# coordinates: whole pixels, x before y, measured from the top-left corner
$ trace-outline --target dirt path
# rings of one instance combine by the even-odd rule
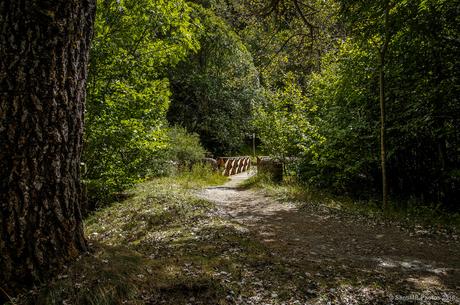
[[[220,187],[207,188],[199,195],[217,204],[215,213],[248,230],[254,238],[263,243],[275,257],[291,265],[306,283],[319,283],[320,288],[316,284],[304,291],[315,296],[309,304],[460,304],[460,242],[439,236],[428,236],[426,231],[420,230],[414,233],[405,232],[396,226],[377,224],[355,215],[344,215],[328,208],[316,205],[308,205],[300,210],[295,204],[281,203],[257,191],[237,189],[237,185],[250,176],[244,173],[232,177],[231,181]]]

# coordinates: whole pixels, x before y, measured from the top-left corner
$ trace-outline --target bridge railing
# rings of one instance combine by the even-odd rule
[[[217,163],[219,170],[223,175],[228,176],[244,172],[250,169],[251,164],[251,160],[249,156],[240,156],[236,157],[221,157],[217,158]]]

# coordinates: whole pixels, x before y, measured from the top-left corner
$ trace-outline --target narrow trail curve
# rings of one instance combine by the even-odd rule
[[[234,176],[223,186],[206,188],[199,196],[215,203],[218,215],[246,228],[275,255],[301,269],[307,276],[324,283],[333,293],[338,287],[351,285],[357,294],[369,293],[373,288],[375,293],[395,298],[411,297],[416,299],[416,304],[460,304],[460,244],[458,240],[437,236],[428,236],[422,232],[414,233],[406,232],[394,225],[379,224],[358,216],[348,215],[317,205],[307,205],[300,210],[296,204],[280,202],[259,191],[237,189],[238,184],[248,178],[251,174],[244,173]]]

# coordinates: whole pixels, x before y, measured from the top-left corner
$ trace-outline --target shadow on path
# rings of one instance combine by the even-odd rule
[[[237,185],[246,178],[242,175],[237,175],[230,182],[219,188],[208,188],[199,195],[217,204],[216,213],[245,228],[275,256],[323,285],[327,291],[342,291],[338,298],[346,298],[347,294],[354,290],[358,294],[370,294],[386,296],[388,301],[391,296],[399,296],[402,300],[411,295],[418,301],[424,299],[426,304],[449,303],[455,304],[459,299],[456,293],[460,288],[460,247],[458,242],[439,237],[428,237],[412,235],[401,230],[397,227],[373,223],[367,219],[345,215],[320,205],[309,205],[300,211],[294,204],[279,202],[257,191],[237,189]]]

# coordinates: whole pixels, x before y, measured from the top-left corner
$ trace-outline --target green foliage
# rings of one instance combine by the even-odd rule
[[[205,152],[202,146],[201,147],[199,136],[196,134],[190,134],[183,128],[176,126],[168,131],[169,140],[169,144],[168,151],[169,159],[177,162],[181,167],[190,166],[200,161],[205,156]]]
[[[97,192],[108,193],[121,190],[153,174],[160,174],[164,172],[165,152],[168,146],[165,118],[170,96],[169,81],[166,77],[166,71],[176,64],[190,52],[198,49],[198,43],[194,35],[198,22],[190,18],[190,10],[184,1],[148,0],[127,0],[123,1],[99,1],[95,27],[95,36],[92,43],[89,77],[86,119],[85,148],[83,157],[87,170],[84,177]]]
[[[172,102],[168,115],[169,121],[186,127],[189,131],[198,133],[205,148],[215,154],[233,153],[238,151],[249,128],[249,122],[251,115],[252,101],[257,97],[259,88],[257,74],[252,61],[252,57],[236,33],[220,18],[216,16],[213,12],[198,5],[193,5],[195,17],[201,21],[202,30],[199,34],[201,48],[198,53],[189,57],[188,61],[183,62],[172,73]]]
[[[309,122],[313,119],[317,108],[311,101],[304,96],[301,89],[297,83],[294,75],[288,74],[285,78],[283,88],[274,92],[266,91],[266,100],[257,106],[253,123],[256,128],[258,136],[262,143],[262,148],[265,153],[280,159],[308,154],[314,154],[317,144],[321,143],[322,139],[317,132],[317,128]]]
[[[460,87],[457,82],[460,69],[457,43],[451,38],[459,33],[458,18],[454,13],[455,5],[445,1],[401,1],[391,5],[389,29],[391,36],[385,69],[387,94],[387,160],[390,189],[394,197],[413,198],[422,202],[440,202],[453,208],[458,194],[460,180],[453,174],[460,166],[458,150],[459,106]],[[383,37],[382,10],[368,9],[381,4],[376,2],[342,1],[348,5],[344,19],[356,33],[324,58],[322,72],[313,76],[311,82],[312,98],[319,108],[317,125],[326,140],[318,150],[319,157],[306,160],[304,168],[304,179],[319,185],[355,193],[371,192],[375,193],[379,186],[378,141],[378,54],[379,39]]]
[[[309,75],[320,68],[321,56],[332,47],[337,30],[337,14],[338,6],[335,0],[316,0],[302,1],[301,7],[309,25],[307,25],[291,1],[277,1],[255,0],[247,1],[205,0],[214,11],[232,25],[251,53],[254,59],[254,63],[259,72],[260,82],[266,89],[275,90],[281,86],[286,73],[291,72],[295,74],[302,87],[306,85]]]
[[[391,93],[389,97],[389,125],[393,128],[389,132],[393,151],[390,157],[391,171],[397,179],[399,185],[394,185],[395,191],[412,194],[420,199],[424,197],[431,200],[440,201],[453,207],[457,206],[460,189],[460,181],[452,172],[460,168],[459,140],[460,120],[460,82],[460,60],[458,43],[452,37],[458,37],[460,30],[458,5],[450,1],[417,1],[406,8],[408,17],[393,39],[393,51],[389,55],[390,64],[388,71],[390,78]]]
[[[365,187],[372,183],[372,171],[378,168],[378,142],[378,96],[374,93],[377,89],[377,82],[371,64],[374,59],[369,51],[360,48],[350,39],[341,45],[337,52],[331,52],[324,60],[322,73],[312,75],[310,86],[313,101],[318,107],[318,117],[315,123],[319,128],[319,132],[325,139],[318,148],[317,155],[312,158],[308,158],[311,166],[304,166],[302,174],[303,179],[318,185],[331,187],[338,191],[342,191],[355,187]]]
[[[451,1],[424,0],[412,1],[374,1],[352,0],[308,1],[308,20],[304,21],[291,1],[278,2],[279,13],[264,19],[248,13],[266,6],[264,1],[197,0],[193,2],[157,0],[100,1],[90,66],[84,159],[87,171],[85,175],[90,189],[103,189],[109,192],[118,191],[149,176],[172,173],[172,164],[165,161],[172,160],[185,165],[198,161],[203,154],[197,139],[178,128],[168,129],[165,117],[172,123],[198,135],[205,148],[215,154],[232,154],[242,150],[246,136],[256,131],[265,153],[281,159],[294,156],[302,159],[301,178],[317,186],[355,194],[377,194],[380,184],[378,82],[379,57],[385,40],[389,42],[386,54],[387,160],[390,189],[393,195],[454,205],[460,189],[459,127],[460,101],[458,42],[459,22],[456,5]],[[387,23],[384,18],[387,7],[389,11]]]

